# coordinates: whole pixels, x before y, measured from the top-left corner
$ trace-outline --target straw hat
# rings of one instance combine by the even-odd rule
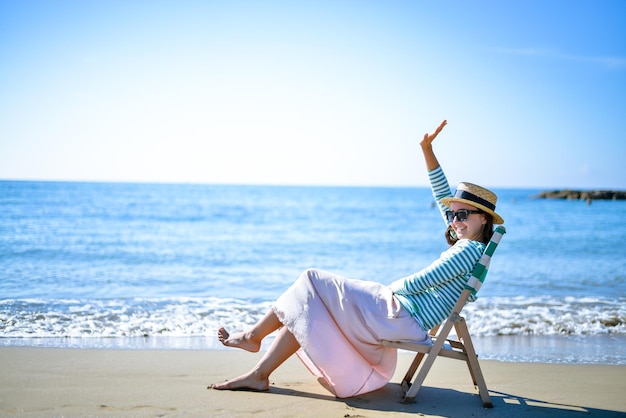
[[[450,197],[442,198],[440,202],[449,207],[452,202],[460,202],[469,204],[476,207],[481,210],[492,215],[493,217],[494,224],[503,224],[504,222],[503,218],[495,212],[497,197],[493,192],[480,186],[466,182],[460,182],[454,196]]]

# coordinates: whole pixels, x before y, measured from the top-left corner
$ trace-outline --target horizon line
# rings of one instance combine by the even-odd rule
[[[285,183],[221,182],[187,181],[145,180],[109,180],[45,179],[8,178],[0,178],[0,182],[35,183],[71,183],[94,184],[124,184],[147,185],[182,185],[205,186],[230,186],[253,187],[297,187],[330,188],[334,187],[341,188],[429,188],[429,184],[347,184]],[[528,190],[551,191],[609,191],[626,192],[626,188],[552,186],[518,186],[485,186],[493,189],[508,190]]]

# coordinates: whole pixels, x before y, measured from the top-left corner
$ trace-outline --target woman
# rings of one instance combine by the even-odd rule
[[[321,270],[309,269],[277,300],[267,314],[248,331],[230,334],[222,327],[218,332],[218,339],[226,346],[239,348],[252,352],[260,351],[262,338],[279,329],[277,337],[267,352],[250,372],[226,382],[212,385],[213,390],[249,390],[264,391],[269,389],[269,375],[295,352],[325,388],[340,398],[350,397],[380,388],[390,380],[395,370],[397,358],[396,349],[382,346],[382,340],[411,341],[429,344],[428,330],[442,321],[448,316],[493,232],[493,224],[503,223],[503,219],[495,212],[496,195],[488,190],[470,183],[460,183],[456,193],[452,196],[445,176],[433,151],[432,143],[447,123],[445,119],[432,134],[426,134],[420,143],[434,196],[447,225],[446,238],[451,246],[431,265],[419,272],[398,280],[387,286],[379,283],[349,279]]]

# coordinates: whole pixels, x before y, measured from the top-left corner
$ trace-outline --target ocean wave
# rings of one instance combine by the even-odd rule
[[[57,300],[39,299],[10,299],[0,300],[0,338],[105,338],[150,337],[154,336],[179,337],[213,336],[221,325],[233,330],[246,329],[262,317],[271,308],[271,302],[255,302],[240,299],[210,298],[134,298],[130,299],[61,299]],[[486,297],[468,305],[463,311],[472,335],[476,337],[542,335],[546,336],[563,335],[577,336],[610,334],[617,335],[626,335],[626,299],[560,297]]]
[[[232,328],[243,329],[256,322],[270,307],[270,303],[251,303],[247,301],[234,299],[200,298],[136,299],[94,300],[64,299],[60,300],[30,299],[9,299],[0,301],[0,337],[20,338],[91,337],[140,337],[159,336],[182,337],[214,335],[219,327],[226,324]]]
[[[472,335],[487,336],[526,335],[573,335],[626,334],[626,298],[613,299],[596,297],[577,298],[573,297],[565,297],[561,298],[544,296],[530,297],[523,297],[500,297],[480,298],[474,303],[467,305],[464,311]]]

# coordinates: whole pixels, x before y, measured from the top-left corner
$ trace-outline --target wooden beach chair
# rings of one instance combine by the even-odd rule
[[[442,323],[429,331],[433,345],[427,345],[394,341],[383,341],[383,345],[418,352],[401,383],[404,393],[404,403],[414,402],[416,396],[435,360],[439,356],[465,361],[468,367],[475,386],[478,387],[480,397],[484,407],[493,407],[489,395],[470,336],[465,320],[460,314],[470,295],[475,294],[480,288],[486,277],[491,258],[500,240],[506,231],[505,226],[498,226],[495,231],[482,256],[474,268],[472,275],[448,318]],[[411,380],[425,357],[426,359],[412,385]],[[458,337],[454,340],[449,334],[453,326]]]

